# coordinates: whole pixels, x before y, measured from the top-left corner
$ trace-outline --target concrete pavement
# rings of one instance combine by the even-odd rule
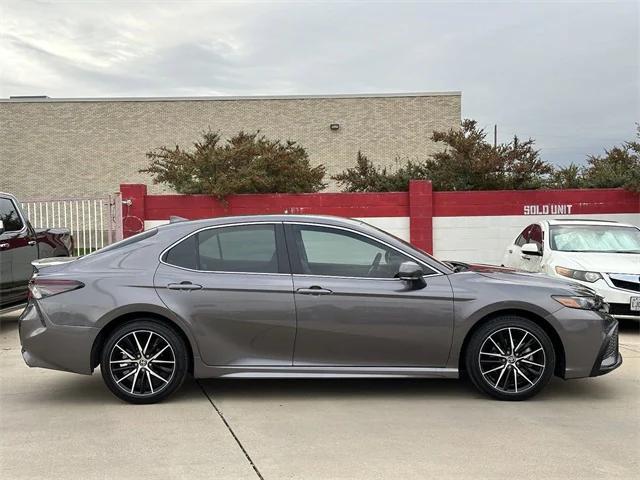
[[[188,380],[182,390],[162,405],[130,406],[113,397],[102,383],[99,371],[91,377],[25,367],[20,355],[15,315],[4,315],[0,324],[0,475],[4,478],[126,479],[131,478],[247,479],[432,478],[636,478],[640,469],[640,336],[637,323],[622,324],[621,344],[625,362],[619,370],[604,377],[566,382],[556,379],[538,397],[523,403],[494,402],[476,393],[470,385],[460,381],[417,380]]]

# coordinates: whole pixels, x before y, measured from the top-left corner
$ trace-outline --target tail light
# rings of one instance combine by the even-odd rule
[[[57,279],[49,279],[39,278],[36,276],[29,282],[29,292],[30,296],[36,299],[40,299],[81,288],[85,285],[81,282],[73,280]]]

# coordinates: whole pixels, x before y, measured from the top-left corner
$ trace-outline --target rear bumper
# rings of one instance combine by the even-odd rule
[[[31,367],[38,367],[66,371],[83,374],[91,374],[93,370],[90,365],[91,347],[98,333],[98,329],[89,327],[67,326],[53,324],[39,309],[36,303],[32,299],[29,303],[19,319],[19,334],[22,347],[22,355],[26,364]]]

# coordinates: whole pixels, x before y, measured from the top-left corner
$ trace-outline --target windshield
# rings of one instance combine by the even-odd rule
[[[552,250],[572,252],[630,253],[640,253],[640,228],[606,225],[555,225],[550,227],[550,245]]]

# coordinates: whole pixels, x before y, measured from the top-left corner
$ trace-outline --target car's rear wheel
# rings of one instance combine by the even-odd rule
[[[466,370],[474,385],[481,391],[499,400],[524,400],[537,394],[548,382],[554,372],[555,364],[555,354],[552,342],[546,332],[533,321],[517,316],[503,316],[491,320],[479,328],[470,339],[465,358]]]
[[[107,387],[118,397],[131,403],[144,404],[153,403],[163,400],[181,386],[187,374],[188,364],[187,350],[183,340],[172,329],[157,321],[141,319],[124,324],[109,335],[104,345],[101,356],[101,372]]]

